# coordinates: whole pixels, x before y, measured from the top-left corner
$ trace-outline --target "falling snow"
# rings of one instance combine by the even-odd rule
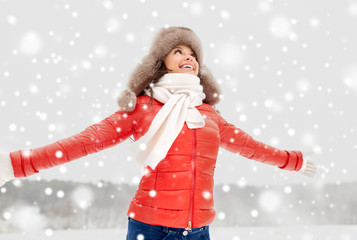
[[[319,164],[319,173],[313,180],[295,173],[281,170],[220,150],[215,171],[215,184],[222,184],[219,190],[225,196],[233,194],[236,186],[243,191],[251,186],[268,184],[279,186],[279,191],[267,188],[258,193],[250,192],[246,195],[257,203],[247,208],[244,216],[253,224],[259,224],[263,217],[281,210],[281,206],[287,204],[283,211],[293,211],[294,223],[301,224],[319,214],[326,215],[335,209],[344,208],[331,200],[332,194],[326,196],[322,199],[310,199],[314,206],[326,203],[329,209],[318,213],[311,209],[309,217],[298,213],[298,208],[307,204],[307,200],[286,201],[297,192],[295,185],[313,184],[319,192],[327,183],[339,185],[356,180],[355,174],[357,145],[355,103],[357,99],[357,62],[355,58],[357,36],[353,28],[357,19],[357,3],[350,1],[333,2],[281,1],[257,0],[244,2],[224,1],[217,3],[202,0],[177,2],[140,0],[127,3],[109,0],[69,3],[39,0],[24,2],[20,10],[14,2],[4,0],[0,2],[2,38],[0,64],[0,114],[1,118],[0,135],[0,152],[39,147],[70,136],[99,121],[118,110],[116,99],[125,86],[133,69],[149,51],[152,39],[157,30],[165,26],[182,25],[194,29],[201,39],[204,52],[204,62],[213,73],[222,90],[221,101],[216,107],[224,118],[256,139],[279,148],[313,153],[307,157]],[[71,180],[82,182],[95,182],[96,188],[105,188],[105,181],[124,182],[138,186],[143,173],[128,150],[129,140],[113,148],[60,167],[41,172],[38,176],[42,179]],[[29,232],[40,229],[46,239],[57,234],[55,229],[46,227],[46,220],[37,207],[39,203],[35,201],[32,205],[19,208],[8,208],[0,211],[1,221],[8,221],[23,232]],[[73,193],[50,186],[41,186],[41,192],[45,197],[60,200],[70,198],[77,213],[88,210],[96,199],[94,192],[89,188],[79,186]],[[301,234],[285,232],[280,239],[323,239],[319,234],[325,231],[304,229]],[[241,233],[235,233],[224,239],[260,239],[258,230],[254,229]],[[221,222],[230,221],[229,210],[217,209],[217,219]],[[355,238],[352,232],[333,238],[347,240]],[[209,200],[213,197],[213,193],[202,190],[201,198]],[[16,180],[11,183],[19,192],[23,186],[22,181]],[[54,156],[62,159],[65,155],[59,149]],[[6,187],[2,187],[0,193],[6,196],[9,192]],[[151,189],[149,196],[155,199],[157,192]],[[123,131],[123,126],[116,129],[119,134]],[[143,144],[139,150],[145,150],[147,146]],[[35,175],[30,180],[38,181]],[[277,216],[275,223],[281,224]],[[30,158],[30,150],[25,155]]]

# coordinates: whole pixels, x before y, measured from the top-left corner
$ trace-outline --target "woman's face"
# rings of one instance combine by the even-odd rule
[[[199,69],[199,65],[196,59],[196,56],[194,52],[188,47],[184,45],[178,45],[168,53],[164,60],[164,63],[169,73],[183,73],[192,74],[197,76],[198,74]]]

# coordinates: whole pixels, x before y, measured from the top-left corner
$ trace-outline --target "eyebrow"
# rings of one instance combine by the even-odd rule
[[[183,50],[183,48],[179,47],[175,47],[174,50],[177,49]],[[190,50],[191,52],[192,53],[196,55],[192,50]]]

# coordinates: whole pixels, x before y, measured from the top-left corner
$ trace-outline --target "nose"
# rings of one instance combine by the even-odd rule
[[[191,55],[187,55],[186,57],[186,61],[187,60],[193,61],[194,57]]]

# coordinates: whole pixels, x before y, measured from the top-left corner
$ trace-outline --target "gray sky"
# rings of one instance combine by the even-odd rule
[[[1,31],[0,62],[0,152],[8,152],[26,148],[37,148],[80,132],[88,126],[117,111],[116,97],[124,88],[132,70],[148,51],[153,37],[157,30],[165,26],[185,26],[193,29],[201,39],[204,50],[204,61],[220,84],[223,92],[223,98],[217,106],[224,118],[250,134],[256,139],[281,149],[296,150],[312,150],[315,154],[310,157],[320,167],[318,177],[311,179],[237,156],[222,149],[218,157],[215,178],[216,183],[233,183],[254,185],[271,184],[288,184],[306,182],[334,182],[355,181],[356,156],[357,148],[355,103],[357,99],[357,69],[356,50],[357,1],[309,1],[305,0],[275,1],[254,0],[248,1],[152,1],[148,0],[122,1],[97,0],[59,1],[34,0],[30,1],[0,0],[0,27]],[[127,149],[128,141],[115,147],[59,167],[44,171],[31,178],[64,179],[79,181],[97,181],[101,179],[137,183],[141,175],[142,167],[131,158]]]

